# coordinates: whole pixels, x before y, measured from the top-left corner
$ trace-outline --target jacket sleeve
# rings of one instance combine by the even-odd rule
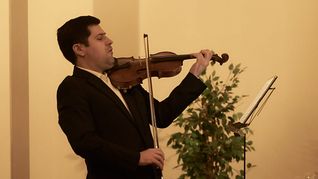
[[[90,107],[88,101],[88,97],[85,93],[80,84],[77,83],[69,77],[64,80],[59,87],[57,93],[57,105],[59,117],[59,124],[66,135],[71,146],[75,153],[86,159],[110,163],[113,166],[130,171],[136,170],[138,165],[140,155],[138,151],[132,151],[125,149],[122,147],[104,140],[98,136],[95,129],[93,117],[90,111]]]
[[[188,73],[187,75],[179,85],[171,92],[169,96],[162,101],[160,102],[157,100],[154,101],[156,114],[157,127],[162,128],[168,127],[178,115],[180,115],[186,108],[193,101],[205,90],[206,86],[201,80],[196,77],[191,73]],[[149,100],[148,93],[144,90],[144,95],[149,102]],[[148,122],[151,123],[151,121]]]

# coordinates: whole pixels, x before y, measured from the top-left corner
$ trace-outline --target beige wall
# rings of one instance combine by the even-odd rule
[[[57,122],[56,99],[56,90],[59,83],[63,80],[65,76],[72,73],[72,65],[65,60],[59,50],[56,39],[56,30],[65,22],[71,18],[81,15],[92,14],[93,5],[92,1],[80,0],[74,0],[66,1],[62,0],[52,1],[29,0],[29,53],[29,59],[30,113],[30,179],[42,179],[46,178],[57,179],[84,178],[86,170],[82,160],[73,153],[65,137],[59,127]]]
[[[0,3],[0,20],[1,24],[0,33],[0,47],[1,51],[0,56],[0,82],[1,80],[0,95],[1,102],[0,105],[0,114],[1,118],[0,123],[0,139],[1,143],[0,158],[1,162],[0,163],[0,178],[6,179],[10,178],[10,131],[10,87],[9,54],[9,0],[2,0]]]
[[[139,40],[141,35],[139,31],[139,0],[119,0],[113,1],[95,0],[93,1],[94,7],[94,15],[100,18],[101,22],[101,25],[106,32],[109,37],[114,41],[113,45],[114,51],[114,55],[118,57],[129,56],[136,56],[140,55],[139,52]]]
[[[247,155],[249,160],[258,166],[247,173],[248,178],[266,179],[271,178],[294,178],[302,176],[307,172],[317,171],[318,161],[316,157],[318,150],[318,138],[315,132],[318,117],[315,113],[318,87],[318,77],[315,73],[318,56],[317,48],[318,14],[318,2],[314,0],[248,1],[226,0],[167,1],[142,0],[109,2],[100,0],[88,1],[46,1],[28,0],[28,7],[29,88],[30,178],[35,179],[50,178],[55,179],[84,178],[86,170],[82,159],[74,155],[57,123],[57,117],[55,96],[57,86],[64,77],[72,72],[72,67],[62,56],[56,43],[56,29],[67,20],[78,15],[92,14],[101,18],[103,28],[114,41],[115,56],[144,55],[141,34],[149,33],[151,53],[168,50],[179,53],[188,53],[195,52],[203,48],[210,48],[219,53],[228,52],[233,63],[241,63],[248,68],[241,78],[239,93],[250,95],[238,109],[244,111],[265,81],[274,74],[278,75],[277,88],[264,110],[251,126],[255,133],[251,138],[255,143],[256,151]],[[5,85],[1,89],[1,116],[4,120],[0,120],[1,132],[1,149],[0,178],[10,178],[10,109],[9,68],[8,29],[1,27],[1,48],[5,51],[1,54],[0,79]],[[172,127],[160,131],[161,146],[166,153],[167,160],[164,173],[166,179],[175,179],[180,171],[172,168],[176,163],[176,157],[173,151],[165,146],[169,135],[176,129]],[[154,80],[154,90],[156,98],[163,99],[170,91],[185,75],[193,61],[185,62],[183,72],[176,77],[165,80]],[[1,21],[8,25],[8,1],[1,1]],[[216,67],[221,74],[225,73],[224,67]]]

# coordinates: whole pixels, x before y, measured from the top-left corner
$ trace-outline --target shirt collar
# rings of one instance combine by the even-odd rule
[[[86,71],[98,77],[99,78],[104,80],[105,77],[108,78],[106,73],[103,74],[99,72],[85,68],[77,66],[76,67]]]

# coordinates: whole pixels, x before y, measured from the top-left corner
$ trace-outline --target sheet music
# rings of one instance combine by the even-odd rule
[[[275,75],[267,81],[266,82],[261,89],[257,95],[254,99],[254,100],[250,105],[246,111],[240,119],[243,123],[246,123],[249,118],[258,106],[259,104],[262,100],[275,81],[275,80],[279,77]]]

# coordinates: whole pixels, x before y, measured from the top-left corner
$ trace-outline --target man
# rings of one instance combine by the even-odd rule
[[[59,123],[69,142],[74,152],[84,158],[87,166],[87,179],[150,179],[159,178],[161,174],[157,171],[164,168],[164,153],[159,149],[154,147],[149,125],[151,124],[148,94],[140,85],[135,86],[124,93],[115,88],[111,83],[105,71],[113,67],[114,61],[112,45],[113,41],[109,38],[99,25],[100,20],[91,16],[81,16],[70,20],[60,27],[57,32],[58,44],[65,58],[74,65],[73,75],[65,78],[58,88],[57,95],[57,104],[59,116]],[[204,50],[194,54],[197,60],[193,65],[188,74],[178,87],[176,87],[166,99],[160,102],[155,100],[154,104],[156,109],[157,127],[163,128],[169,126],[172,122],[192,101],[198,97],[206,87],[197,77],[206,69],[213,54],[210,50]]]

